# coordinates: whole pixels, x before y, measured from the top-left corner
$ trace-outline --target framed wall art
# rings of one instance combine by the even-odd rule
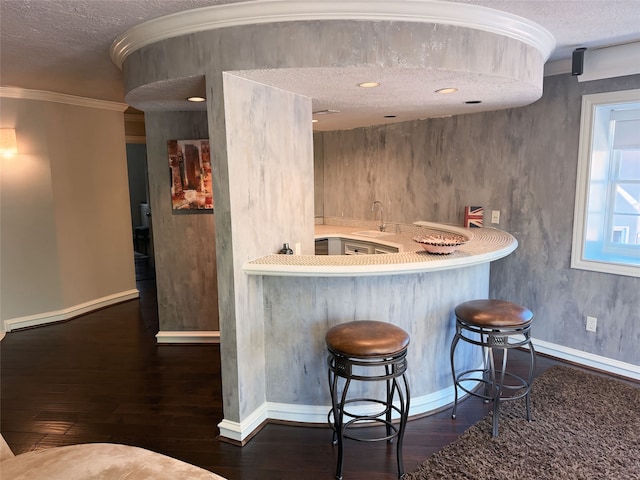
[[[168,140],[168,153],[171,187],[171,197],[172,213],[176,214],[191,213],[213,213],[214,205],[212,187],[212,175],[209,144],[209,140],[203,139],[199,140]]]

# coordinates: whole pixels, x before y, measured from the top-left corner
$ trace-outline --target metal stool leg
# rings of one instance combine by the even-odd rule
[[[347,393],[351,380],[347,379],[345,383],[341,398],[340,404],[337,406],[339,412],[337,416],[334,414],[336,421],[337,442],[338,448],[338,458],[335,476],[336,480],[342,480],[343,460],[344,434],[344,408],[346,403]]]
[[[386,436],[391,437],[392,430],[391,425],[392,414],[392,410],[389,406],[393,404],[393,399],[396,387],[396,379],[390,378],[386,380],[386,413],[385,417],[386,423]],[[385,369],[387,375],[390,375],[391,371],[389,366],[387,365]],[[388,438],[387,443],[392,443],[392,438]]]
[[[530,364],[528,380],[528,390],[525,398],[527,419],[530,423],[532,421],[530,401],[530,394],[534,375],[535,371],[536,360],[535,351],[533,344],[530,339],[530,335],[528,331],[525,336],[528,340],[528,345],[530,353]]]
[[[454,401],[452,413],[452,419],[456,418],[457,405],[458,401],[458,385],[455,367],[454,358],[455,351],[457,344],[460,339],[460,326],[456,323],[456,333],[452,342],[450,349],[450,361],[453,380],[454,392]]]
[[[483,354],[483,366],[484,398],[483,403],[487,404],[494,395],[495,381],[495,369],[493,351],[489,344],[488,339],[489,335],[485,333],[484,329],[480,329],[480,342],[482,346]]]
[[[333,364],[334,360],[330,357],[328,359],[329,366],[328,371],[328,380],[330,392],[331,402],[332,407],[328,414],[328,422],[331,427],[333,431],[332,440],[332,444],[336,445],[337,441],[336,418],[337,407],[336,394],[337,389],[338,377],[333,371]]]
[[[405,375],[403,373],[402,377],[404,384],[406,395],[406,403],[401,390],[398,386],[398,392],[400,400],[400,422],[397,445],[397,456],[398,478],[401,478],[404,474],[402,450],[403,441],[410,405],[410,395],[409,386]],[[395,378],[393,382],[397,382]]]
[[[331,427],[333,432],[332,439],[332,444],[335,444],[336,438],[335,425],[333,417],[335,411],[335,407],[336,403],[334,397],[334,383],[332,379],[332,372],[330,367],[328,370],[328,378],[329,388],[331,400],[331,408],[327,416],[328,423]]]
[[[500,373],[500,377],[498,380],[494,369],[494,379],[497,381],[494,385],[493,413],[492,432],[493,437],[498,437],[499,412],[499,408],[501,401],[502,391],[504,383],[507,361],[508,349],[504,348],[502,350],[502,360]]]

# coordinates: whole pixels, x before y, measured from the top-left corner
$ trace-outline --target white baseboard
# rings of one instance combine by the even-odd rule
[[[220,430],[220,436],[242,443],[246,439],[268,418],[267,403],[265,402],[253,412],[244,420],[240,422],[236,422],[224,419],[217,425]]]
[[[294,422],[299,423],[312,423],[327,424],[327,415],[331,407],[330,405],[323,406],[286,404],[282,403],[266,402],[266,413],[268,419]],[[409,416],[422,415],[439,409],[453,402],[454,396],[454,388],[451,386],[436,392],[418,397],[411,397],[410,404]],[[371,415],[380,410],[379,405],[361,405],[350,407],[350,411],[358,415]],[[393,419],[398,417],[397,412],[393,412]]]
[[[193,343],[203,344],[220,343],[220,331],[159,331],[156,335],[157,343],[162,344],[195,344]]]
[[[319,405],[302,405],[270,402],[266,402],[267,417],[270,419],[300,423],[327,423],[327,415],[331,407]],[[362,413],[360,410],[356,413]]]
[[[275,420],[314,424],[326,424],[330,406],[305,405],[265,402],[246,419],[240,423],[224,420],[218,425],[221,436],[240,442],[250,437],[254,431],[266,420]],[[640,380],[640,366],[620,361],[540,340],[532,339],[536,352],[609,373],[633,379]],[[411,398],[410,416],[425,414],[435,411],[450,404],[454,397],[454,390],[451,386],[436,392],[418,397]],[[365,414],[370,412],[364,411],[353,412]]]
[[[636,380],[640,380],[640,366],[623,362],[575,349],[533,338],[532,341],[537,352],[578,364],[613,374],[631,378]]]
[[[331,405],[305,405],[265,402],[240,423],[224,419],[218,426],[221,436],[241,443],[251,435],[265,420],[277,420],[297,423],[318,424],[327,425],[327,416],[331,408]],[[434,411],[451,403],[454,397],[454,390],[451,386],[439,391],[418,397],[411,398],[409,416],[420,415]],[[380,410],[379,406],[360,405],[350,408],[350,412],[361,415],[372,414]],[[393,416],[398,417],[395,411]]]
[[[93,300],[77,305],[60,310],[4,320],[5,331],[9,332],[18,329],[45,325],[67,320],[96,310],[139,297],[139,290],[133,289]]]

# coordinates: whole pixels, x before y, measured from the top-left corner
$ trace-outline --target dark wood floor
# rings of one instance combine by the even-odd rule
[[[217,425],[222,419],[219,346],[215,345],[157,345],[154,338],[158,325],[153,273],[142,260],[137,262],[138,287],[142,298],[104,309],[67,322],[11,333],[0,343],[1,377],[1,433],[15,454],[58,446],[92,442],[110,442],[139,446],[206,468],[231,480],[332,479],[337,452],[330,442],[331,434],[327,428],[269,424],[242,448],[217,440]],[[487,414],[489,407],[472,397],[461,403],[456,421],[451,419],[449,410],[409,422],[405,437],[404,464],[407,471],[413,471],[420,462],[457,438],[464,430]],[[346,442],[344,479],[393,479],[396,475],[394,447],[381,443],[370,444]],[[558,362],[540,356],[537,363],[537,375]],[[520,366],[524,366],[525,353],[517,352],[512,356]]]

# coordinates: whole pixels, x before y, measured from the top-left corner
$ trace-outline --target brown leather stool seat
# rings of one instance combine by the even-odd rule
[[[325,337],[328,348],[334,352],[350,357],[370,357],[387,356],[407,349],[410,339],[408,333],[399,327],[388,323],[377,321],[364,320],[345,323],[335,326],[328,331]]]
[[[530,392],[535,366],[535,351],[530,338],[530,331],[533,315],[529,309],[507,301],[488,299],[467,301],[455,307],[456,323],[456,333],[451,345],[450,355],[455,394],[452,418],[455,418],[458,399],[458,387],[467,393],[493,402],[493,437],[498,436],[499,405],[503,401],[525,398],[527,418],[531,422]],[[455,367],[455,350],[460,340],[483,348],[483,368],[473,369],[457,373]],[[528,346],[530,357],[530,365],[527,379],[507,370],[508,349]],[[496,369],[494,354],[496,349],[502,351],[501,369]],[[475,388],[481,385],[485,385],[482,393]],[[505,382],[506,377],[510,382]]]
[[[526,308],[516,304],[506,301],[490,299],[482,299],[469,301],[458,305],[455,309],[456,317],[468,324],[487,327],[513,327],[524,326],[530,323],[533,318],[532,312]]]
[[[336,325],[328,331],[325,338],[328,350],[328,375],[332,406],[328,416],[328,422],[333,431],[333,443],[338,445],[338,459],[336,471],[336,479],[342,479],[344,439],[372,442],[384,440],[388,442],[397,439],[397,462],[399,479],[404,473],[402,458],[402,442],[409,410],[410,396],[409,388],[405,373],[407,366],[406,356],[410,340],[408,333],[394,325],[380,321],[362,320]],[[387,384],[385,395],[369,398],[354,398],[347,395],[352,381],[378,382],[383,381]],[[358,437],[346,432],[347,428],[357,423],[366,423],[371,426],[380,425],[385,426],[385,434],[379,437],[363,436]],[[393,414],[400,419],[398,425],[394,424]],[[346,410],[350,404],[352,409]]]

